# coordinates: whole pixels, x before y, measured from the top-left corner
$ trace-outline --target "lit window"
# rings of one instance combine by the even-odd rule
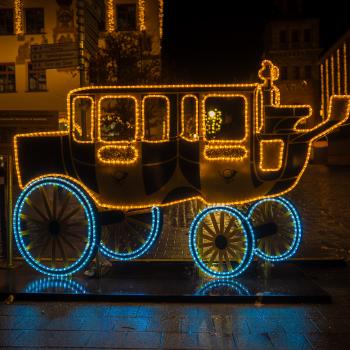
[[[13,18],[13,10],[11,9],[0,9],[0,35],[10,35],[14,33]]]
[[[169,139],[169,126],[170,110],[169,101],[166,96],[153,96],[149,95],[151,96],[146,96],[143,100],[143,112],[144,134],[144,140],[151,141],[165,141]]]
[[[116,7],[117,27],[117,31],[134,31],[137,29],[136,24],[136,5],[134,4],[118,4]]]
[[[16,88],[15,75],[15,64],[13,63],[0,63],[0,93],[3,92],[15,92]]]
[[[44,70],[35,70],[33,69],[33,65],[29,63],[28,66],[28,90],[31,91],[45,91],[47,90],[46,77],[46,71]]]
[[[130,97],[123,97],[109,98],[109,97],[103,99],[100,104],[100,136],[103,141],[132,141],[135,139],[136,121],[136,101]]]
[[[26,33],[29,34],[40,34],[44,32],[44,9],[42,8],[28,8],[26,9],[25,10],[25,23]]]
[[[246,119],[245,110],[245,100],[242,96],[212,97],[210,96],[205,99],[205,136],[207,140],[242,140],[245,136],[245,123]]]

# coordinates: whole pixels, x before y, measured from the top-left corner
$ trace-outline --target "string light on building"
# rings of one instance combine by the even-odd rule
[[[15,27],[16,35],[23,35],[24,33],[24,19],[23,4],[23,0],[16,0],[14,1],[15,13]]]
[[[159,31],[160,39],[162,39],[163,35],[163,25],[164,9],[164,0],[159,0]]]
[[[321,89],[321,109],[320,114],[322,118],[323,120],[325,116],[324,113],[325,108],[324,99],[324,66],[322,63],[320,66],[320,71]]]
[[[347,94],[348,89],[347,88],[347,45],[348,44],[344,43],[343,48],[344,67],[344,94]]]
[[[140,31],[144,31],[146,30],[145,19],[145,0],[138,0],[138,11],[139,29]]]
[[[341,92],[341,73],[340,68],[341,70],[340,57],[340,51],[341,50],[337,49],[337,92],[340,96]]]
[[[105,0],[106,12],[106,24],[107,30],[109,33],[114,32],[114,31],[116,27],[115,15],[114,6],[114,0]]]

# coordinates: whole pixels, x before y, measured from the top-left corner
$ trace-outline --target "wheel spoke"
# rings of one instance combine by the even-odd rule
[[[65,267],[68,266],[68,261],[66,253],[64,249],[61,241],[59,237],[58,236],[57,243],[59,249],[64,262]]]
[[[64,243],[72,249],[77,255],[77,257],[81,257],[80,256],[82,253],[76,246],[71,243],[72,242],[68,240],[65,236],[61,235],[60,236],[60,237]]]
[[[52,257],[51,266],[55,268],[56,266],[56,238],[55,236],[52,240],[51,246],[52,250],[51,248]]]
[[[46,221],[47,220],[50,218],[38,208],[30,199],[31,198],[27,198],[26,200],[26,204],[36,212],[42,219]]]
[[[74,209],[63,218],[62,218],[61,222],[63,223],[67,221],[81,210],[81,208],[82,207],[78,206]]]
[[[225,215],[225,214],[224,210],[223,212],[222,210],[220,213],[220,231],[219,229],[220,234],[223,234],[224,232]]]
[[[66,195],[63,203],[59,212],[58,211],[57,220],[60,221],[69,203],[70,199],[72,196],[73,195],[69,192],[66,192]]]
[[[210,215],[211,220],[215,231],[215,235],[221,234],[220,233],[220,231],[215,217],[214,213],[211,212]]]
[[[202,227],[206,229],[206,231],[214,237],[216,236],[216,234],[203,220],[202,222]]]
[[[47,196],[47,194],[45,188],[41,187],[38,189],[42,196],[44,205],[48,216],[51,221],[53,218],[49,203]]]
[[[234,217],[231,217],[230,220],[223,233],[223,235],[228,236],[233,225],[235,224],[236,220]]]
[[[207,249],[203,252],[202,256],[204,257],[208,257],[207,256],[212,254],[216,248],[215,246],[212,246],[212,248]]]

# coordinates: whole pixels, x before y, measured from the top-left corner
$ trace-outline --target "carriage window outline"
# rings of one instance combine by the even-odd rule
[[[199,136],[198,118],[199,106],[199,101],[197,96],[192,94],[188,94],[188,95],[183,96],[181,100],[181,130],[180,137],[186,140],[186,141],[193,142],[197,141]],[[191,138],[185,136],[185,100],[189,98],[191,98],[195,100],[195,136]]]
[[[248,110],[248,101],[247,97],[243,94],[225,94],[211,93],[203,96],[202,102],[202,114],[201,119],[202,125],[201,129],[203,140],[209,143],[214,144],[242,143],[247,140],[249,133]],[[208,140],[206,137],[206,126],[205,122],[206,112],[206,100],[212,97],[223,98],[238,97],[242,98],[244,101],[244,138],[236,140],[231,139],[225,140]]]
[[[257,133],[261,133],[264,125],[264,100],[262,90],[260,86],[256,89],[255,96],[255,132]]]
[[[100,98],[98,102],[98,113],[97,130],[98,128],[97,137],[98,141],[102,143],[111,144],[129,144],[134,143],[138,139],[139,133],[139,116],[138,101],[136,97],[132,95],[105,95]],[[135,128],[133,140],[106,140],[102,139],[101,134],[101,118],[102,114],[101,109],[102,102],[106,99],[131,99],[134,101],[135,105]]]
[[[80,143],[93,143],[94,141],[94,129],[95,109],[95,103],[94,99],[90,96],[75,96],[72,101],[72,135],[75,142]],[[76,129],[81,135],[82,131],[81,128],[76,122],[75,108],[75,104],[77,99],[83,99],[90,100],[91,102],[91,115],[90,136],[90,140],[80,140],[76,138],[75,133]]]
[[[269,140],[261,140],[260,143],[260,152],[259,167],[261,171],[266,172],[273,172],[278,171],[282,168],[283,162],[284,145],[284,141],[281,139],[273,139]],[[279,148],[278,163],[276,167],[270,167],[268,168],[264,167],[264,156],[266,152],[264,145],[269,145],[274,143],[279,144]]]
[[[168,142],[170,139],[170,102],[169,98],[165,95],[157,94],[151,94],[144,96],[142,100],[142,135],[141,139],[143,142],[152,143],[159,143]],[[162,139],[160,140],[148,140],[145,136],[145,102],[147,99],[151,99],[152,98],[163,98],[166,102],[166,110],[165,125],[164,123],[165,128],[163,127]]]

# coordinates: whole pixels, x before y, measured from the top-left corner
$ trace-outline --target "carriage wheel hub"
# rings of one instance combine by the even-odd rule
[[[56,220],[52,220],[49,224],[49,227],[48,228],[50,233],[55,236],[59,234],[61,229],[61,227],[60,223]]]
[[[226,248],[228,244],[227,238],[223,235],[218,235],[215,240],[215,244],[217,248],[222,250]]]

